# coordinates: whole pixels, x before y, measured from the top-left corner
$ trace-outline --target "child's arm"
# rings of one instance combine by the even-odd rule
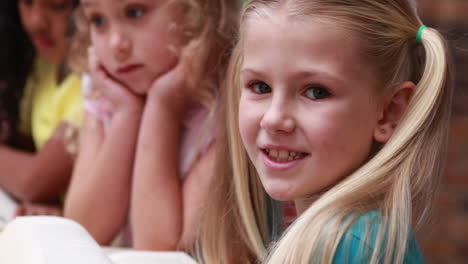
[[[182,226],[182,199],[180,182],[177,171],[177,159],[179,144],[180,125],[174,113],[163,103],[149,98],[145,107],[138,143],[136,160],[132,187],[131,212],[131,220],[133,240],[135,249],[166,251],[175,250],[180,238]]]
[[[100,244],[109,244],[126,222],[129,204],[131,179],[136,143],[143,105],[142,101],[124,88],[110,80],[102,72],[98,75],[93,77],[93,83],[97,84],[106,96],[116,107],[108,131],[104,137],[102,122],[98,121],[93,115],[88,115],[85,125],[83,139],[77,163],[65,204],[64,216],[76,220],[86,228]]]
[[[150,89],[145,107],[138,141],[135,168],[133,175],[131,206],[131,219],[134,247],[138,249],[149,250],[176,250],[182,231],[182,198],[182,189],[178,173],[178,159],[180,131],[180,126],[184,108],[187,104],[188,92],[183,90],[184,82],[183,65],[179,65],[158,79]]]
[[[17,198],[21,200],[33,202],[48,201],[56,198],[64,192],[68,184],[73,167],[73,159],[70,153],[66,149],[66,145],[64,137],[65,131],[68,129],[66,124],[62,123],[57,129],[54,134],[38,152],[34,154],[17,150],[4,146],[0,146],[0,186]]]
[[[96,129],[92,127],[98,123],[89,118],[86,124],[85,132],[87,139],[83,139],[82,145],[65,204],[64,215],[82,224],[100,244],[109,244],[125,224],[127,218],[130,195],[131,174],[134,157],[137,132],[140,118],[138,113],[127,112],[114,115],[110,128],[104,139],[100,138],[103,134],[95,133]],[[102,126],[96,128],[102,131]]]
[[[132,191],[131,218],[134,245],[136,249],[149,250],[181,250],[188,249],[193,245],[200,223],[202,214],[213,175],[215,156],[215,145],[211,146],[199,161],[195,163],[190,173],[181,185],[178,175],[178,156],[180,129],[177,112],[157,100],[148,102],[146,106],[139,139]]]
[[[185,181],[181,183],[178,173],[179,169],[180,129],[182,117],[190,101],[192,93],[184,88],[184,65],[180,64],[155,82],[149,93],[140,130],[137,148],[137,154],[132,186],[131,219],[134,245],[136,249],[151,250],[180,250],[189,249],[194,241],[200,222],[200,218],[213,174],[214,156],[214,145],[212,145],[199,161],[195,163]]]

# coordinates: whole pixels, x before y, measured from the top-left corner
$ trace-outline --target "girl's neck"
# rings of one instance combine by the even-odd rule
[[[67,77],[70,72],[68,68],[65,63],[59,63],[61,64],[57,64],[57,78],[56,80],[58,85],[62,83],[63,80]]]
[[[320,194],[316,194],[309,197],[303,198],[298,199],[294,200],[297,215],[299,216],[313,204],[320,196]]]

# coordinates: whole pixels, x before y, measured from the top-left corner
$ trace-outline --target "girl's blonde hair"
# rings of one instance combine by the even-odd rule
[[[200,99],[201,103],[210,110],[214,110],[214,104],[219,88],[223,82],[232,47],[232,39],[234,38],[241,4],[239,1],[221,0],[168,0],[168,4],[174,5],[176,11],[174,24],[170,27],[174,30],[180,31],[184,35],[185,43],[184,58],[180,58],[183,62],[188,64],[187,83],[190,87],[196,87],[196,94]],[[72,56],[70,63],[73,69],[78,72],[87,72],[87,49],[90,45],[89,28],[89,24],[84,15],[81,7],[76,10],[74,17],[76,31],[72,45]]]
[[[331,263],[338,245],[344,238],[345,231],[364,213],[375,210],[380,214],[375,247],[366,252],[369,263],[403,263],[413,220],[419,224],[426,214],[438,178],[442,172],[451,104],[452,90],[450,80],[446,44],[442,36],[434,29],[428,28],[421,33],[422,44],[416,44],[417,33],[422,24],[417,14],[414,2],[409,0],[251,0],[245,4],[241,17],[239,38],[229,65],[227,81],[228,89],[225,100],[225,114],[227,119],[226,144],[221,148],[218,172],[200,241],[199,257],[206,263],[239,263],[263,261],[273,263]],[[240,95],[239,72],[243,59],[242,48],[245,29],[257,20],[280,14],[296,19],[312,19],[327,23],[333,23],[356,33],[360,38],[364,58],[372,64],[382,83],[380,93],[387,93],[406,80],[416,83],[415,93],[391,139],[363,166],[327,191],[305,211],[275,244],[269,244],[274,241],[278,219],[272,216],[274,209],[242,144],[238,124],[238,106]],[[368,220],[366,235],[373,226]]]

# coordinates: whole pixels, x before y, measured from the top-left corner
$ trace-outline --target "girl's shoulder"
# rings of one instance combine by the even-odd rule
[[[382,217],[380,213],[376,211],[370,211],[359,216],[345,231],[338,245],[333,259],[333,263],[367,263],[369,260],[373,250],[376,246],[378,233],[381,227]],[[408,240],[408,246],[405,255],[403,263],[411,264],[416,263],[424,263],[423,257],[420,250],[415,237],[414,233],[411,229]],[[380,254],[381,258],[385,256],[385,250],[382,248]]]

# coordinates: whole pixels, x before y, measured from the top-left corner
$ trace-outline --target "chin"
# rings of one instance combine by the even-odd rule
[[[140,87],[135,88],[134,86],[131,90],[134,92],[132,93],[136,93],[135,94],[143,96],[147,94],[149,89],[144,88],[146,89],[144,89]]]
[[[278,201],[288,201],[293,200],[295,199],[290,197],[292,196],[282,194],[282,193],[271,192],[267,192],[272,199]]]
[[[146,95],[148,92],[150,87],[150,83],[146,82],[130,82],[126,83],[126,85],[134,94],[141,95]]]
[[[272,181],[268,182],[262,181],[263,186],[268,195],[274,200],[283,201],[293,200],[297,198],[294,194],[291,186],[289,184],[279,181],[281,182]]]

